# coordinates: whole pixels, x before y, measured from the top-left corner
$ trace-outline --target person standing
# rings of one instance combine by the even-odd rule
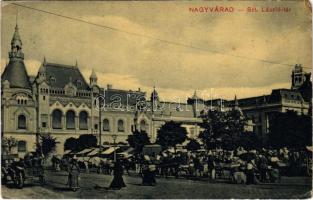
[[[71,190],[76,191],[78,188],[79,190],[79,179],[80,169],[76,160],[74,159],[76,158],[73,158],[70,163],[68,171],[69,171],[68,180],[68,184]]]
[[[118,161],[118,158],[114,164],[114,177],[111,183],[109,188],[111,189],[118,190],[122,188],[122,187],[126,187],[126,186],[123,179],[123,168],[119,160]]]
[[[249,161],[248,161],[246,169],[246,173],[247,181],[246,183],[249,185],[250,184],[254,184],[254,173],[253,164],[251,160]]]

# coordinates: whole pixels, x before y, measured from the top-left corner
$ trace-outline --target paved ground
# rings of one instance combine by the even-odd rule
[[[2,186],[2,197],[5,198],[116,198],[173,198],[180,198],[184,199],[189,198],[306,198],[310,197],[311,181],[309,177],[282,177],[282,182],[279,184],[241,185],[218,182],[213,183],[207,180],[196,180],[176,179],[172,178],[166,179],[157,179],[157,186],[140,186],[141,180],[139,177],[123,176],[127,187],[117,191],[107,189],[113,176],[105,175],[101,175],[93,173],[89,174],[82,174],[80,183],[81,189],[76,192],[69,191],[65,184],[67,181],[67,174],[64,172],[47,172],[47,183],[42,187],[38,185],[35,180],[32,183],[28,180],[24,189],[15,189]]]

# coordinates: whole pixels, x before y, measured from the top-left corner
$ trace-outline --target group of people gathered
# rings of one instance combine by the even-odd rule
[[[177,178],[181,177],[208,178],[212,180],[221,178],[230,180],[235,183],[239,183],[254,184],[258,182],[272,182],[280,180],[280,176],[282,172],[288,175],[297,171],[306,158],[305,152],[290,150],[286,148],[275,150],[264,149],[258,150],[246,150],[241,147],[231,151],[230,150],[216,149],[191,152],[190,151],[184,152],[174,152],[164,151],[157,154],[153,153],[149,155],[138,154],[127,158],[119,158],[114,162],[110,160],[100,162],[96,167],[101,171],[115,175],[109,188],[114,189],[120,189],[126,186],[123,177],[124,171],[131,175],[130,171],[134,170],[136,175],[142,176],[142,185],[154,186],[157,184],[156,177],[168,177],[172,176]],[[68,158],[69,183],[79,184],[74,179],[78,179],[79,173],[82,168],[82,164],[74,158]],[[84,166],[89,164],[82,163]],[[87,167],[83,167],[85,171]],[[104,165],[106,169],[103,170]]]

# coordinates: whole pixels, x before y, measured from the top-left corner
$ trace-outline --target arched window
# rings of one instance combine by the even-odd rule
[[[86,111],[82,111],[81,113],[80,111],[79,118],[79,128],[83,130],[88,130],[88,113]]]
[[[26,152],[26,141],[18,141],[18,152]]]
[[[26,148],[27,150],[26,145],[26,141],[18,141],[18,152],[26,152]]]
[[[66,128],[69,129],[75,129],[75,115],[74,111],[70,110],[66,113]]]
[[[142,131],[146,131],[146,123],[143,119],[140,123],[140,130]]]
[[[103,131],[110,131],[110,127],[109,120],[108,119],[104,119],[103,122]]]
[[[19,115],[18,118],[18,129],[26,129],[26,117],[23,115]]]
[[[118,120],[118,132],[124,132],[125,131],[124,124],[123,120]]]
[[[57,109],[53,111],[52,116],[52,128],[55,129],[61,129],[62,127],[62,112],[59,110]]]

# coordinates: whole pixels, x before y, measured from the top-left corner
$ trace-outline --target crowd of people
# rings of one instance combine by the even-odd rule
[[[299,175],[303,170],[303,168],[308,168],[307,162],[310,158],[310,154],[304,150],[302,151],[291,150],[286,148],[275,150],[264,149],[258,150],[246,150],[240,147],[235,150],[230,151],[221,149],[203,150],[193,152],[187,151],[169,152],[171,151],[163,151],[159,153],[153,153],[149,155],[137,154],[127,158],[120,157],[114,162],[109,159],[101,160],[96,166],[91,163],[78,161],[75,157],[66,159],[69,173],[69,180],[72,178],[78,178],[79,172],[82,169],[89,172],[89,168],[95,167],[98,173],[114,174],[110,188],[115,189],[120,189],[126,186],[123,180],[124,170],[129,175],[140,175],[142,178],[142,185],[146,185],[153,186],[157,184],[156,177],[161,178],[175,177],[176,178],[184,177],[201,178],[208,178],[212,180],[221,179],[225,179],[234,183],[249,184],[255,184],[261,182],[279,182],[281,175]],[[136,173],[129,173],[131,171]]]

